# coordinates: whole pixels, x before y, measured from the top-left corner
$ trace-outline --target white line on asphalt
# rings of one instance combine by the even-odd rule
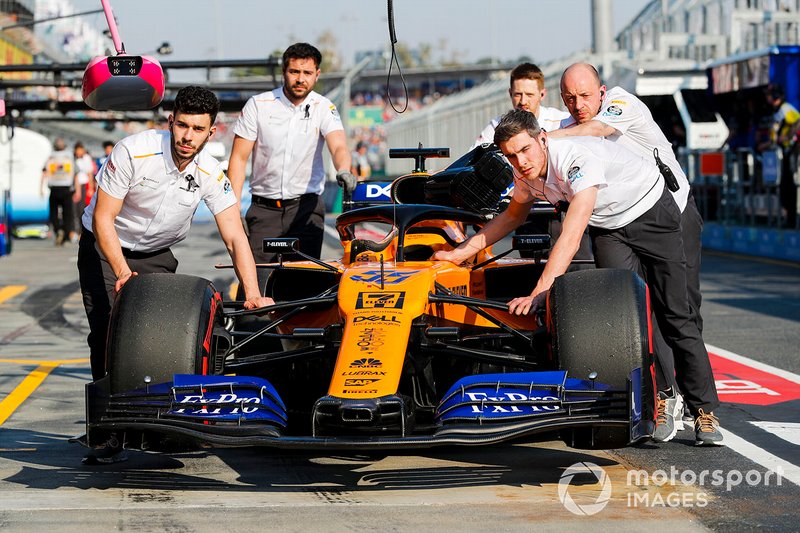
[[[789,371],[778,368],[723,349],[707,344],[706,345],[707,350],[719,356],[755,369],[780,377],[798,384],[800,384],[800,376]]]
[[[800,423],[779,422],[761,421],[750,421],[751,424],[763,430],[773,434],[794,445],[800,446]]]
[[[723,428],[720,428],[723,434],[725,445],[729,448],[758,464],[768,469],[777,473],[782,477],[795,484],[800,486],[800,467],[778,457]]]
[[[720,428],[723,434],[726,446],[734,451],[769,470],[779,472],[782,477],[800,486],[800,467],[773,454],[755,445],[724,428]],[[755,369],[781,377],[792,382],[800,384],[800,376],[793,373],[708,344],[705,346],[709,352],[719,356]]]

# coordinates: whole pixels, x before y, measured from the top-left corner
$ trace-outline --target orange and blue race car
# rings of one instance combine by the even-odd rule
[[[390,156],[414,158],[415,171],[390,183],[362,183],[335,224],[344,250],[341,259],[323,261],[299,255],[297,239],[265,239],[264,250],[277,253],[277,262],[259,266],[264,294],[275,299],[275,305],[257,310],[243,310],[241,301],[224,301],[210,280],[179,274],[139,275],[126,284],[114,304],[109,332],[106,377],[86,385],[87,433],[84,443],[94,447],[113,435],[128,448],[156,450],[182,442],[214,446],[266,446],[284,448],[398,449],[453,445],[485,445],[550,432],[576,448],[619,448],[652,436],[655,404],[647,287],[636,274],[624,270],[578,269],[557,278],[546,299],[546,307],[524,317],[508,313],[507,301],[531,292],[547,261],[548,235],[515,236],[512,247],[496,255],[484,249],[463,266],[431,259],[436,251],[454,248],[493,217],[512,178],[511,169],[490,145],[476,148],[438,174],[425,173],[425,158],[445,156],[447,149],[392,149]],[[528,258],[509,257],[514,249]]]

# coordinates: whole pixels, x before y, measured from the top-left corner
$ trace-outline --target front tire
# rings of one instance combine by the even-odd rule
[[[587,380],[592,372],[597,374],[597,382],[610,385],[613,389],[631,391],[631,373],[636,369],[640,370],[642,403],[647,406],[653,401],[652,362],[649,343],[648,307],[646,284],[634,272],[615,269],[595,269],[568,273],[556,279],[550,291],[548,305],[553,354],[559,368],[568,372],[568,377]],[[632,440],[630,426],[602,426],[566,430],[561,433],[566,443],[574,447],[602,449],[624,447]],[[653,415],[651,406],[642,413],[642,418]]]
[[[110,378],[110,393],[116,393],[143,388],[147,376],[153,384],[171,381],[174,374],[205,374],[214,371],[212,332],[215,324],[221,323],[222,303],[221,298],[210,281],[194,276],[161,273],[139,275],[128,280],[114,303],[110,321],[106,368]]]

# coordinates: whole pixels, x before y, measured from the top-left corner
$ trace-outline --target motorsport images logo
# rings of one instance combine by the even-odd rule
[[[575,515],[590,516],[598,513],[604,509],[611,497],[612,488],[611,481],[602,467],[590,462],[580,462],[572,465],[565,470],[559,479],[558,488],[559,499],[566,509]],[[583,478],[594,477],[595,483],[600,485],[600,491],[593,501],[584,503],[584,500],[589,500],[589,494],[571,483],[576,476]]]
[[[669,470],[661,469],[650,472],[643,470],[628,470],[625,486],[626,503],[629,508],[646,507],[706,507],[712,499],[708,490],[729,492],[740,485],[752,486],[782,486],[783,472],[781,467],[763,472],[757,470],[741,471],[734,469],[726,471],[720,469],[696,471],[688,469],[683,471],[672,465]],[[558,485],[559,499],[566,509],[575,515],[589,516],[602,512],[611,498],[612,482],[602,467],[590,462],[579,462],[568,467],[561,476]]]

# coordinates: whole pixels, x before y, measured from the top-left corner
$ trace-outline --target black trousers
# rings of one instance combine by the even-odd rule
[[[116,294],[115,290],[116,276],[107,260],[100,254],[93,233],[84,229],[80,237],[77,262],[81,292],[90,330],[87,340],[89,347],[92,376],[95,381],[103,377],[106,371],[106,344],[111,310]],[[123,248],[123,253],[131,270],[140,274],[149,273],[175,273],[179,262],[168,248],[154,252],[134,252]]]
[[[715,410],[719,403],[709,359],[699,328],[689,304],[686,265],[681,227],[681,214],[670,192],[665,188],[660,200],[649,210],[627,226],[614,230],[589,227],[597,266],[601,268],[622,268],[645,273],[657,322],[666,342],[672,350],[675,362],[675,378],[692,413],[697,416],[699,408],[709,412]]]
[[[299,201],[284,207],[275,207],[260,205],[253,201],[245,216],[249,234],[248,238],[256,263],[271,262],[275,260],[275,254],[264,254],[262,244],[264,238],[295,237],[300,239],[300,251],[315,258],[320,258],[323,241],[325,208],[323,198],[317,195],[304,195]],[[289,256],[285,259],[300,259],[297,256],[293,257]]]
[[[703,222],[693,195],[689,194],[687,205],[681,215],[681,226],[684,252],[686,260],[687,294],[690,307],[701,334],[703,329],[703,322],[700,307],[702,298],[700,290],[700,274],[702,247],[701,238]],[[666,390],[676,385],[674,377],[675,373],[674,357],[670,348],[664,339],[657,320],[653,320],[653,330],[654,350],[659,371],[656,375],[658,390]],[[647,281],[646,272],[640,272],[641,276]]]
[[[49,218],[54,232],[63,231],[65,238],[74,230],[74,204],[72,200],[72,191],[71,187],[65,186],[55,186],[50,188],[49,205]]]

